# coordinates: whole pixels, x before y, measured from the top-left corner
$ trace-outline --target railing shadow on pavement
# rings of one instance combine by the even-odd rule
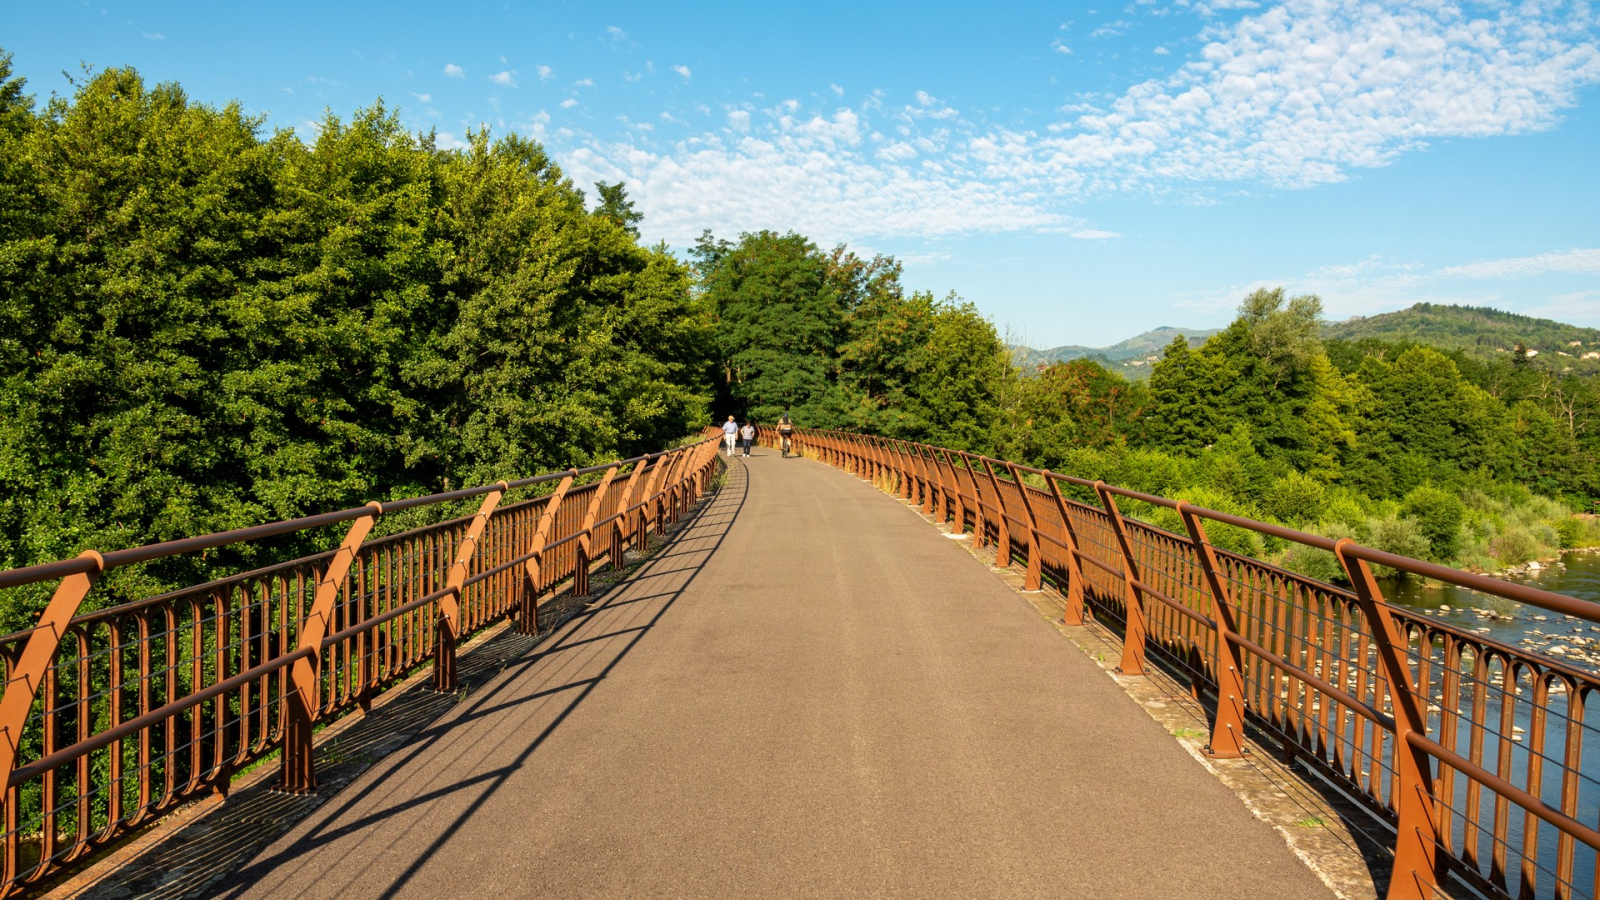
[[[455,833],[525,764],[660,621],[690,587],[709,558],[720,546],[745,506],[749,484],[741,468],[729,467],[726,482],[685,524],[662,549],[667,550],[628,575],[625,583],[632,585],[687,572],[687,576],[671,591],[623,599],[624,592],[615,590],[565,624],[544,645],[511,662],[480,691],[474,691],[453,715],[447,713],[413,737],[402,753],[380,761],[380,771],[330,799],[325,809],[313,814],[321,822],[296,838],[294,844],[256,859],[208,891],[208,896],[235,897],[312,847],[379,826],[398,815],[451,794],[476,787],[483,788],[466,808],[436,829],[427,845],[419,849],[411,862],[378,897],[393,897],[447,844]],[[330,826],[370,797],[384,782],[382,775],[418,761],[466,724],[502,713],[517,706],[570,691],[576,692],[544,729],[531,737],[512,762],[394,804],[336,828]],[[541,667],[580,647],[593,647],[626,636],[626,642],[605,654],[597,674],[517,696],[508,696]],[[649,616],[643,623],[592,635],[584,634],[585,624],[648,599],[657,600],[657,607],[638,611]],[[659,569],[662,563],[691,553],[700,557],[699,565]],[[684,546],[707,542],[709,546],[688,550]]]

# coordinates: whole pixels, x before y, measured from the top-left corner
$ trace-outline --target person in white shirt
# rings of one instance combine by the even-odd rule
[[[747,458],[751,456],[751,450],[756,434],[756,427],[748,421],[739,431],[742,443],[743,457]]]
[[[734,416],[730,415],[722,427],[725,435],[724,441],[725,443],[727,454],[730,458],[734,455],[736,438],[738,432],[738,428]]]

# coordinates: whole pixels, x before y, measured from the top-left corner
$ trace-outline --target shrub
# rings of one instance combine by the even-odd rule
[[[1538,539],[1527,529],[1519,526],[1509,528],[1492,538],[1489,543],[1490,551],[1502,565],[1520,565],[1536,558],[1539,554],[1540,546]]]
[[[1367,542],[1375,549],[1402,556],[1420,558],[1428,552],[1430,543],[1415,520],[1395,515],[1371,518],[1366,522]],[[1381,574],[1393,574],[1394,570],[1381,566],[1374,566],[1374,572]]]
[[[1573,516],[1567,516],[1556,521],[1555,527],[1562,549],[1569,549],[1582,546],[1587,530],[1583,520]]]
[[[1429,546],[1428,557],[1436,561],[1449,561],[1459,553],[1461,527],[1466,515],[1466,507],[1455,494],[1431,485],[1421,485],[1407,494],[1401,505],[1401,514],[1416,521]]]
[[[1290,471],[1286,476],[1276,479],[1272,484],[1263,503],[1269,514],[1282,521],[1296,525],[1320,521],[1325,510],[1327,491],[1321,483],[1296,471]]]

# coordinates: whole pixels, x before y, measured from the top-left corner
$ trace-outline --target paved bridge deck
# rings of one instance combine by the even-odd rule
[[[679,536],[625,584],[334,797],[216,891],[227,898],[552,897],[844,897],[1331,898],[1286,846],[1082,654],[963,549],[873,487],[828,467],[759,450],[757,458],[733,463],[726,486]]]

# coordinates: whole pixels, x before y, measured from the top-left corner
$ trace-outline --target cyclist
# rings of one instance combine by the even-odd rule
[[[787,458],[791,451],[791,440],[794,433],[794,426],[787,412],[784,412],[778,421],[777,426],[783,458]]]

